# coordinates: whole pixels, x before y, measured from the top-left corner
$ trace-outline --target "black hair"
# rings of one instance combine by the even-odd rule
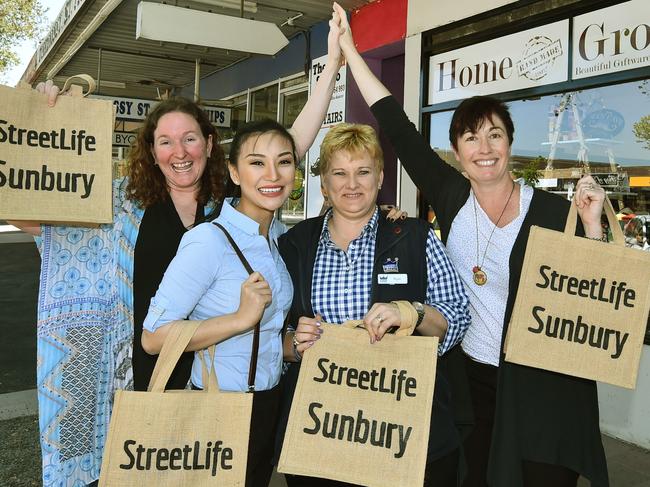
[[[286,127],[274,120],[266,118],[256,121],[248,122],[238,129],[232,141],[229,156],[229,164],[236,165],[240,154],[241,148],[248,139],[253,136],[260,136],[265,133],[273,132],[278,134],[290,142],[295,163],[298,164],[295,141],[293,137]],[[238,197],[240,194],[239,187],[235,185],[229,177],[227,184],[226,195]]]
[[[507,105],[503,102],[495,98],[487,96],[476,96],[464,100],[455,110],[452,119],[449,129],[449,139],[453,148],[457,150],[457,141],[466,131],[475,132],[481,127],[485,120],[491,120],[494,115],[498,116],[504,124],[510,144],[511,146],[514,139],[514,125]]]

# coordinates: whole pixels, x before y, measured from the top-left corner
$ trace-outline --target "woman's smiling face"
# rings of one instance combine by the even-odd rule
[[[284,204],[293,188],[295,176],[295,162],[292,143],[281,134],[272,131],[259,134],[251,134],[243,143],[239,152],[239,157],[235,164],[230,163],[229,168],[232,180],[241,187],[241,197],[238,208],[254,220],[259,221],[257,216],[263,213],[274,212]]]
[[[357,218],[370,217],[374,211],[376,205],[377,195],[383,179],[383,172],[379,168],[378,163],[365,151],[353,155],[348,150],[341,150],[332,154],[326,173],[321,175],[322,189],[323,194],[328,197],[334,211],[339,213],[349,218]]]
[[[152,149],[154,159],[164,176],[171,191],[177,190],[182,191],[198,191],[201,178],[206,167],[208,155],[212,148],[212,138],[206,140],[202,133],[199,125],[193,117],[183,112],[170,112],[161,117],[154,132],[154,139]]]
[[[484,119],[475,132],[467,130],[457,138],[454,153],[457,161],[461,164],[463,171],[467,173],[470,180],[478,184],[498,182],[505,177],[509,178],[508,167],[511,151],[509,140],[504,123],[497,115],[493,114],[490,119]]]

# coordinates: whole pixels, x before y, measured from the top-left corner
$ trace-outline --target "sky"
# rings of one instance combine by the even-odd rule
[[[21,43],[17,46],[16,51],[20,59],[20,64],[8,71],[5,76],[8,86],[15,86],[18,81],[19,81],[36,49],[36,45],[34,41],[29,40]],[[40,0],[41,4],[48,9],[46,14],[47,18],[47,26],[46,31],[49,30],[49,26],[59,13],[65,0]]]

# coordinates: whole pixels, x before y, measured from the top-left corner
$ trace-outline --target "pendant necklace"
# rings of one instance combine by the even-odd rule
[[[482,287],[487,281],[487,275],[482,268],[491,239],[508,205],[514,191],[516,183],[513,180],[511,191],[505,205],[490,234],[481,260],[479,262],[479,231],[476,204],[476,198],[474,192],[472,192],[476,229],[476,260],[477,264],[472,268],[474,283]]]

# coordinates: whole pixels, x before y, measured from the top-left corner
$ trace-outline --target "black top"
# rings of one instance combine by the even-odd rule
[[[605,487],[609,485],[606,462],[600,435],[596,382],[588,380],[505,362],[502,343],[502,352],[498,369],[497,402],[488,473],[488,484],[503,487],[518,487],[522,485],[521,463],[523,459],[565,466],[588,478],[594,487]],[[446,242],[452,223],[469,196],[470,188],[469,180],[438,156],[406,116],[402,108],[393,97],[386,97],[371,107],[381,129],[388,137],[403,165],[426,199],[432,206],[440,223],[442,240]],[[509,261],[510,280],[503,327],[503,338],[505,338],[518,288],[528,237],[532,224],[563,232],[570,203],[560,196],[535,189],[529,209],[512,249]],[[471,416],[471,402],[465,377],[460,369],[453,371],[449,362],[450,374],[458,383],[453,385],[453,399],[457,418]],[[583,234],[582,224],[578,222],[577,234]],[[459,360],[452,363],[460,368],[463,362]]]
[[[148,312],[151,298],[155,295],[166,270],[176,253],[182,237],[187,230],[184,226],[170,198],[165,201],[155,204],[145,210],[139,229],[134,252],[134,274],[133,283],[134,305],[134,337],[132,362],[134,381],[134,389],[138,391],[146,391],[158,356],[149,355],[142,349],[141,340],[144,320]],[[187,352],[182,355],[167,384],[167,389],[182,389],[186,387],[190,376],[194,352]],[[202,221],[204,213],[203,206],[197,205],[195,224]]]

